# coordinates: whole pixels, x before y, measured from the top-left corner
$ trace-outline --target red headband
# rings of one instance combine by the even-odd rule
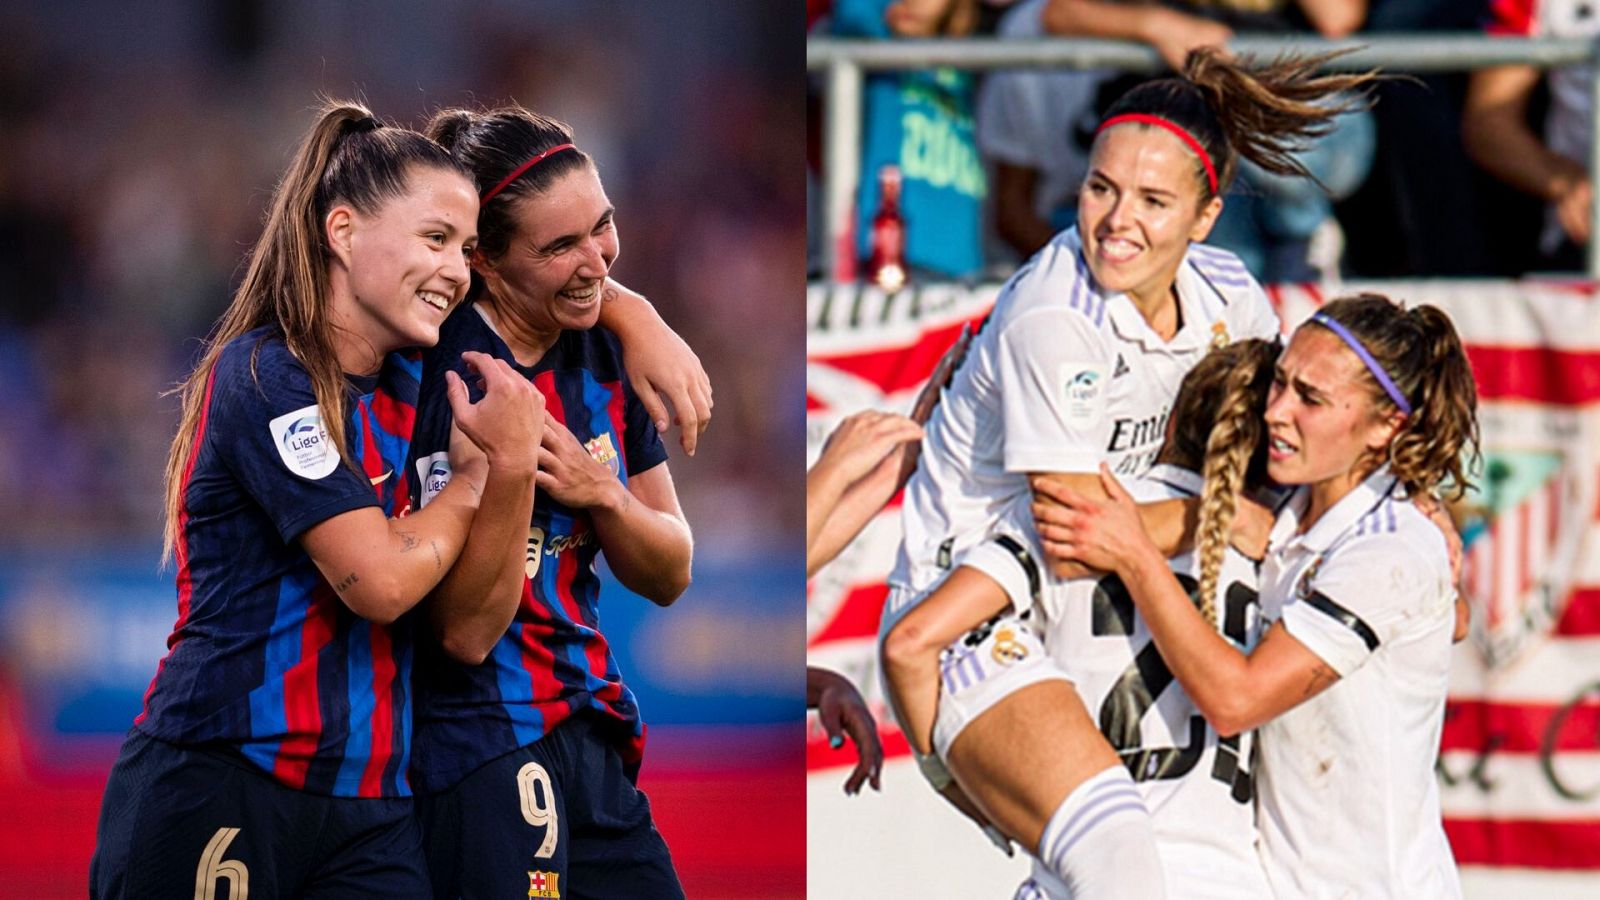
[[[1159,126],[1177,137],[1198,156],[1205,170],[1211,192],[1215,195],[1218,190],[1218,178],[1211,159],[1201,143],[1188,131],[1170,120],[1157,116],[1145,114],[1121,114],[1108,119],[1097,128],[1096,135],[1115,125],[1130,122]]]
[[[506,187],[524,173],[551,155],[564,150],[575,149],[575,145],[571,143],[564,143],[549,148],[535,156],[515,169],[494,187],[481,196],[479,205],[485,205]]]

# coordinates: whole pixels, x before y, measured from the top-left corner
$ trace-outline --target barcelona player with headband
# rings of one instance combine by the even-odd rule
[[[1375,76],[1319,73],[1329,57],[1286,57],[1258,65],[1205,48],[1191,53],[1180,76],[1148,82],[1120,97],[1098,129],[1080,199],[1077,226],[1055,237],[1010,279],[928,426],[921,466],[906,488],[905,535],[881,624],[883,672],[893,707],[929,779],[951,799],[1033,853],[1041,870],[1068,884],[1077,899],[1162,897],[1162,869],[1141,783],[1152,773],[1126,770],[1144,742],[1138,726],[1111,748],[1090,719],[1068,669],[1049,664],[1035,624],[1023,618],[1048,578],[1083,574],[1083,568],[1043,558],[1029,523],[1029,503],[1057,483],[1098,492],[1097,466],[1103,461],[1130,478],[1145,474],[1157,455],[1179,382],[1208,350],[1241,338],[1275,338],[1281,329],[1265,293],[1234,255],[1204,245],[1242,156],[1282,175],[1306,175],[1291,151],[1326,130]],[[1170,556],[1191,543],[1195,498],[1173,498],[1139,507],[1159,545]],[[994,662],[960,679],[942,678],[941,666],[974,655]],[[1235,520],[1238,533],[1265,532],[1267,515],[1260,508]],[[1023,539],[1001,532],[1001,523],[1020,516]]]
[[[535,504],[513,533],[474,532],[456,565],[457,588],[478,599],[482,618],[433,623],[436,637],[419,647],[416,747],[411,765],[436,897],[683,897],[668,850],[635,783],[646,734],[639,710],[600,629],[596,556],[601,552],[622,585],[662,606],[672,603],[689,584],[692,545],[655,427],[624,376],[622,349],[610,331],[596,327],[611,266],[620,252],[614,214],[593,162],[562,123],[514,106],[487,111],[443,110],[434,117],[427,132],[474,174],[481,201],[472,290],[427,357],[413,456],[416,501],[425,512],[455,482],[448,438],[454,413],[444,376],[481,352],[508,365],[545,399]]]
[[[435,343],[448,311],[470,284],[466,258],[477,242],[477,197],[469,176],[441,147],[414,131],[381,125],[359,104],[328,105],[277,187],[247,274],[183,389],[182,420],[167,466],[166,550],[176,558],[179,614],[168,648],[105,789],[90,880],[93,897],[204,897],[423,896],[429,890],[406,772],[410,761],[412,638],[401,617],[443,578],[475,526],[492,524],[474,514],[532,490],[537,459],[527,446],[544,424],[537,394],[503,362],[476,355],[466,362],[485,390],[474,405],[457,379],[449,392],[459,430],[448,450],[461,475],[427,510],[399,519],[410,499],[407,456],[421,373],[419,346]]]

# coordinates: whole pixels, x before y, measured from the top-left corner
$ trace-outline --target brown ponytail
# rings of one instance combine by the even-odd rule
[[[1218,177],[1218,189],[1213,193],[1197,159],[1196,170],[1202,205],[1231,186],[1241,156],[1276,174],[1313,177],[1292,154],[1332,130],[1336,116],[1368,106],[1367,91],[1382,77],[1378,72],[1317,74],[1321,66],[1352,51],[1344,50],[1312,55],[1283,54],[1263,64],[1247,57],[1233,58],[1220,48],[1202,47],[1189,52],[1181,77],[1157,79],[1130,90],[1107,111],[1105,118],[1132,113],[1154,114],[1177,124],[1196,138],[1211,158]]]
[[[176,547],[183,504],[183,478],[196,451],[194,441],[203,409],[207,384],[222,349],[235,338],[267,323],[276,326],[287,346],[309,373],[323,425],[333,443],[345,457],[346,382],[334,349],[334,328],[328,313],[330,255],[321,223],[330,208],[344,202],[364,213],[373,213],[385,202],[406,193],[410,166],[431,166],[466,174],[441,147],[414,131],[382,125],[363,104],[346,101],[328,101],[273,192],[261,236],[251,252],[245,278],[207,340],[200,363],[176,391],[181,395],[182,419],[170,451],[165,474],[164,559],[170,559]]]
[[[1374,293],[1333,300],[1321,309],[1359,340],[1413,408],[1391,441],[1386,458],[1392,465],[1391,471],[1412,495],[1430,494],[1443,488],[1452,499],[1459,498],[1472,485],[1468,473],[1475,470],[1479,444],[1476,385],[1464,347],[1448,316],[1436,307],[1422,306],[1407,310],[1388,298]],[[1397,407],[1370,372],[1366,377],[1378,409],[1390,412]],[[1312,321],[1304,327],[1324,327]]]

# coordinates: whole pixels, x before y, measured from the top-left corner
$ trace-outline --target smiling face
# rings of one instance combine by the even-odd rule
[[[1397,411],[1379,407],[1372,395],[1372,379],[1358,357],[1337,336],[1320,326],[1306,325],[1297,330],[1277,364],[1265,414],[1269,442],[1266,472],[1276,483],[1287,485],[1312,485],[1313,518],[1346,494],[1375,469],[1402,419]]]
[[[602,285],[620,250],[612,206],[592,165],[582,165],[562,175],[541,193],[520,198],[512,213],[516,228],[505,252],[494,260],[473,259],[500,311],[538,333],[592,328],[599,320]]]
[[[1201,206],[1201,189],[1195,174],[1196,159],[1178,137],[1161,128],[1137,123],[1123,123],[1107,129],[1096,139],[1079,201],[1078,223],[1087,262],[1098,284],[1105,289],[1128,293],[1143,311],[1167,298],[1189,242],[1206,238],[1223,203],[1216,197]]]
[[[449,310],[464,297],[470,282],[466,257],[476,247],[477,196],[470,181],[458,172],[432,167],[413,167],[408,174],[405,194],[385,202],[369,215],[342,204],[329,211],[326,222],[330,242],[349,288],[348,296],[334,295],[340,324],[370,345],[379,356],[402,348],[437,344],[440,328]]]

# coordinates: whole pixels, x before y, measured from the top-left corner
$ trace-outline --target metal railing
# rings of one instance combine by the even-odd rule
[[[1111,69],[1155,73],[1165,68],[1155,50],[1141,43],[1094,39],[1038,39],[854,40],[807,38],[807,70],[825,72],[824,173],[825,238],[822,249],[824,271],[837,280],[841,274],[840,254],[856,252],[845,244],[860,168],[863,81],[865,72],[946,67],[981,70],[1007,68]],[[1526,64],[1544,68],[1589,63],[1592,118],[1588,167],[1592,182],[1600,165],[1600,41],[1487,37],[1480,34],[1434,34],[1402,36],[1364,36],[1355,41],[1240,36],[1227,45],[1238,53],[1267,58],[1284,51],[1307,52],[1352,49],[1329,68],[1360,70],[1377,67],[1396,72],[1461,71],[1497,65]],[[1587,274],[1600,281],[1600,202],[1593,205],[1592,239],[1587,249]]]

